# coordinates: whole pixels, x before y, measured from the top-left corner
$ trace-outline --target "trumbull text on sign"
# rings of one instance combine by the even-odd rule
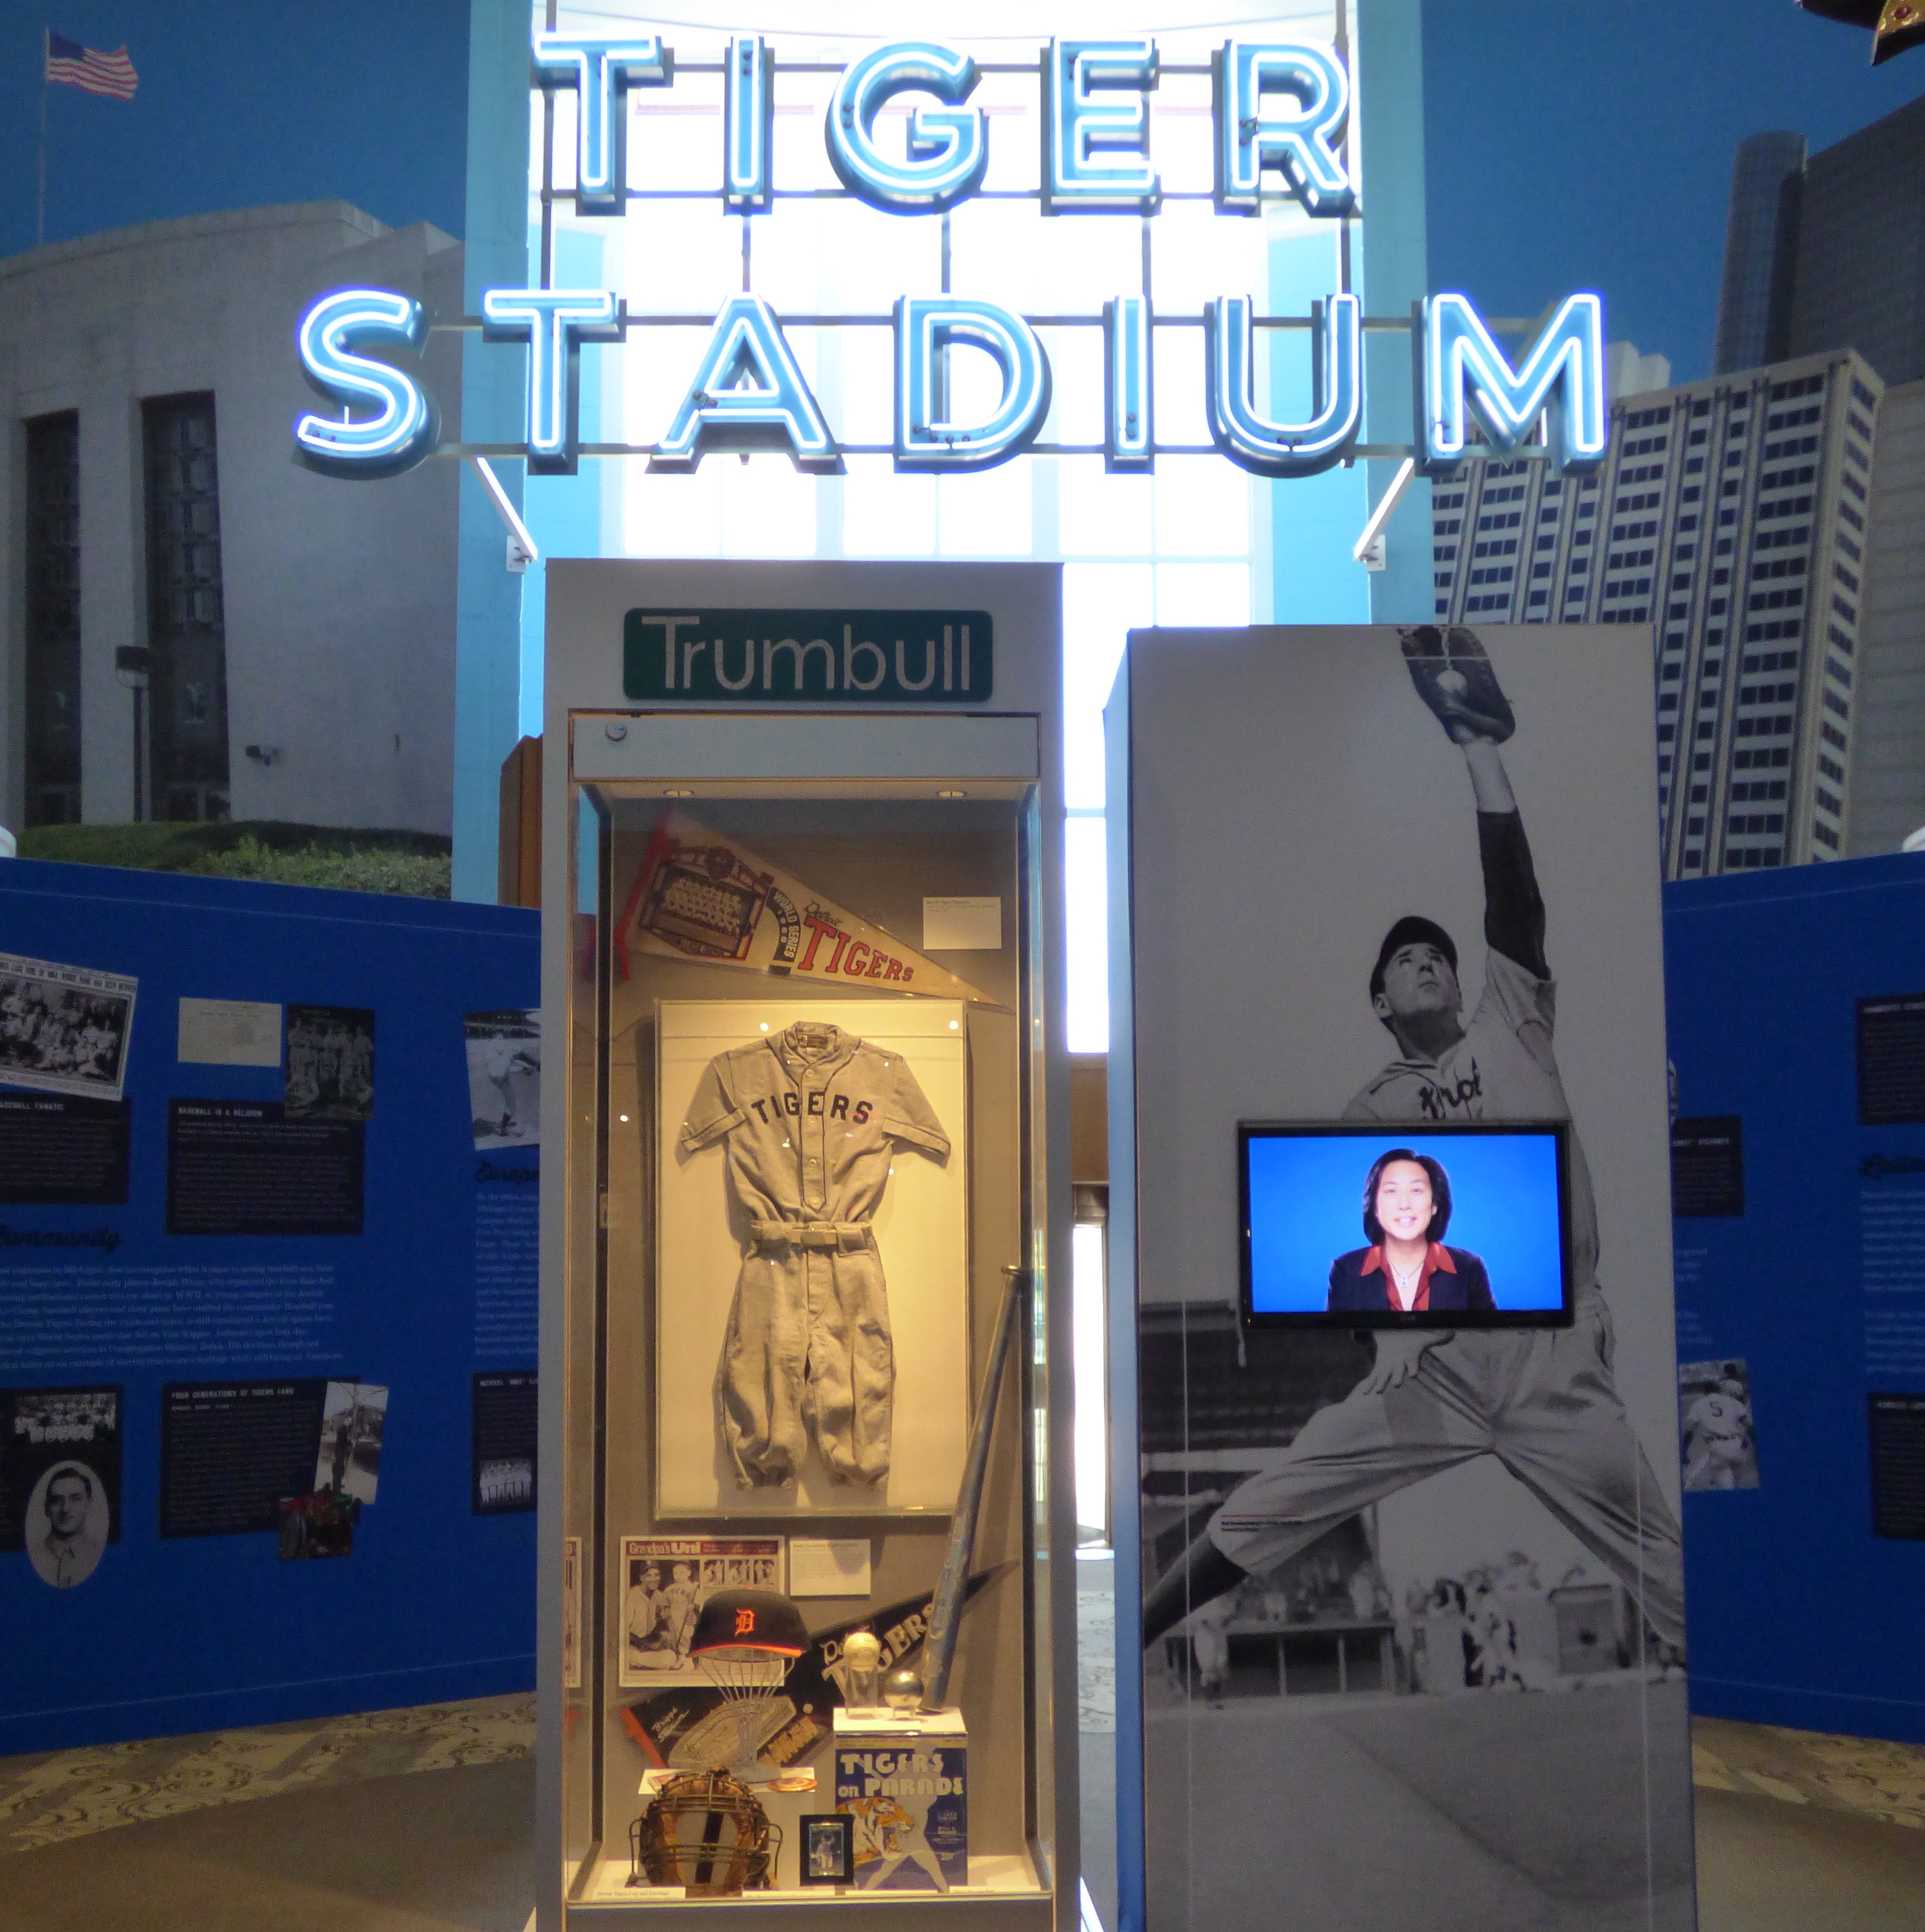
[[[982,703],[993,692],[993,631],[991,615],[982,610],[790,610],[748,609],[695,613],[659,613],[635,609],[625,614],[623,639],[623,688],[631,700],[698,700],[707,702],[904,704]]]
[[[1414,448],[1362,446],[1366,316],[1356,293],[1336,290],[1307,317],[1260,316],[1249,295],[1199,292],[1187,314],[1153,311],[1147,286],[1095,291],[1101,314],[1030,318],[991,300],[949,291],[900,297],[889,314],[790,316],[790,327],[892,326],[894,433],[888,445],[845,444],[834,431],[772,306],[748,286],[751,223],[774,208],[771,133],[779,68],[761,36],[736,34],[718,64],[688,59],[689,72],[721,74],[724,106],[717,218],[742,220],[745,286],[721,305],[659,442],[603,446],[601,452],[646,455],[652,470],[687,472],[712,452],[778,449],[805,472],[840,473],[845,452],[889,452],[898,471],[956,474],[987,469],[1027,452],[1085,447],[1039,442],[1051,409],[1053,370],[1039,328],[1101,327],[1105,462],[1112,472],[1145,472],[1178,446],[1158,442],[1153,415],[1156,342],[1167,329],[1203,327],[1206,412],[1213,447],[1248,471],[1275,477],[1307,476],[1363,455],[1411,454],[1434,472],[1453,468],[1465,453],[1469,410],[1500,451],[1525,443],[1548,408],[1547,455],[1566,470],[1595,467],[1606,444],[1602,306],[1595,294],[1573,294],[1552,308],[1514,366],[1466,296],[1433,295],[1404,318],[1369,317],[1368,325],[1412,331],[1419,440]],[[937,43],[908,40],[871,49],[844,69],[829,100],[823,136],[841,195],[894,216],[936,218],[983,191],[992,130],[970,56]],[[1329,45],[1229,39],[1211,55],[1213,202],[1219,217],[1249,217],[1286,195],[1315,219],[1362,218],[1349,163],[1350,74]],[[439,435],[435,402],[406,365],[424,348],[430,324],[418,302],[390,291],[347,287],[322,296],[300,320],[296,342],[305,377],[329,406],[295,423],[297,455],[325,472],[361,477],[395,474],[435,453]],[[1051,40],[1036,58],[1044,142],[1036,200],[1044,216],[1141,221],[1159,212],[1165,191],[1151,154],[1149,99],[1162,74],[1154,39]],[[582,344],[617,344],[668,318],[635,311],[616,290],[557,286],[544,272],[533,286],[489,288],[466,326],[526,352],[526,459],[533,471],[571,473],[579,458],[578,366]],[[673,89],[676,56],[658,35],[535,32],[531,51],[536,87],[574,100],[574,187],[554,191],[586,220],[622,217],[631,193],[625,146],[634,89]],[[1299,420],[1259,400],[1260,332],[1280,328],[1311,336],[1312,403]],[[1000,391],[993,407],[960,412],[949,364],[958,348],[988,358]]]

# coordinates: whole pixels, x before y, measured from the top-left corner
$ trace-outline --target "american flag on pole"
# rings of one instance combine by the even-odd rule
[[[107,53],[89,48],[49,31],[46,38],[45,80],[49,83],[73,85],[92,94],[124,100],[134,98],[138,79],[124,46]]]

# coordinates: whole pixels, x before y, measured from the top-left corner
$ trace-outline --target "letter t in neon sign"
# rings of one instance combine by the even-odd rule
[[[484,292],[482,302],[484,340],[490,341],[525,340],[529,344],[527,440],[529,468],[535,473],[574,474],[578,456],[578,345],[581,341],[618,341],[622,334],[619,300],[611,291],[496,288]]]
[[[666,85],[672,80],[673,56],[656,35],[638,35],[616,39],[539,32],[533,38],[532,54],[535,76],[544,88],[573,86],[578,95],[577,206],[583,214],[620,214],[625,209],[627,191],[625,156],[626,93],[631,84]]]

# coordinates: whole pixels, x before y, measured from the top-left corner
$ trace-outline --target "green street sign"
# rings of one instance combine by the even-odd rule
[[[739,609],[697,612],[636,608],[625,613],[623,630],[623,689],[630,700],[769,705],[980,704],[993,691],[993,629],[989,614],[979,610]]]

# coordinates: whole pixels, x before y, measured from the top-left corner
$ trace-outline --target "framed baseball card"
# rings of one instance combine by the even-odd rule
[[[844,1886],[854,1882],[854,1817],[850,1814],[803,1814],[799,1820],[800,1856],[799,1881],[803,1886]]]
[[[967,1035],[961,1002],[896,1000],[661,1001],[657,1007],[661,1156],[658,1164],[657,1448],[660,1514],[853,1514],[946,1509],[957,1492],[967,1430]]]

